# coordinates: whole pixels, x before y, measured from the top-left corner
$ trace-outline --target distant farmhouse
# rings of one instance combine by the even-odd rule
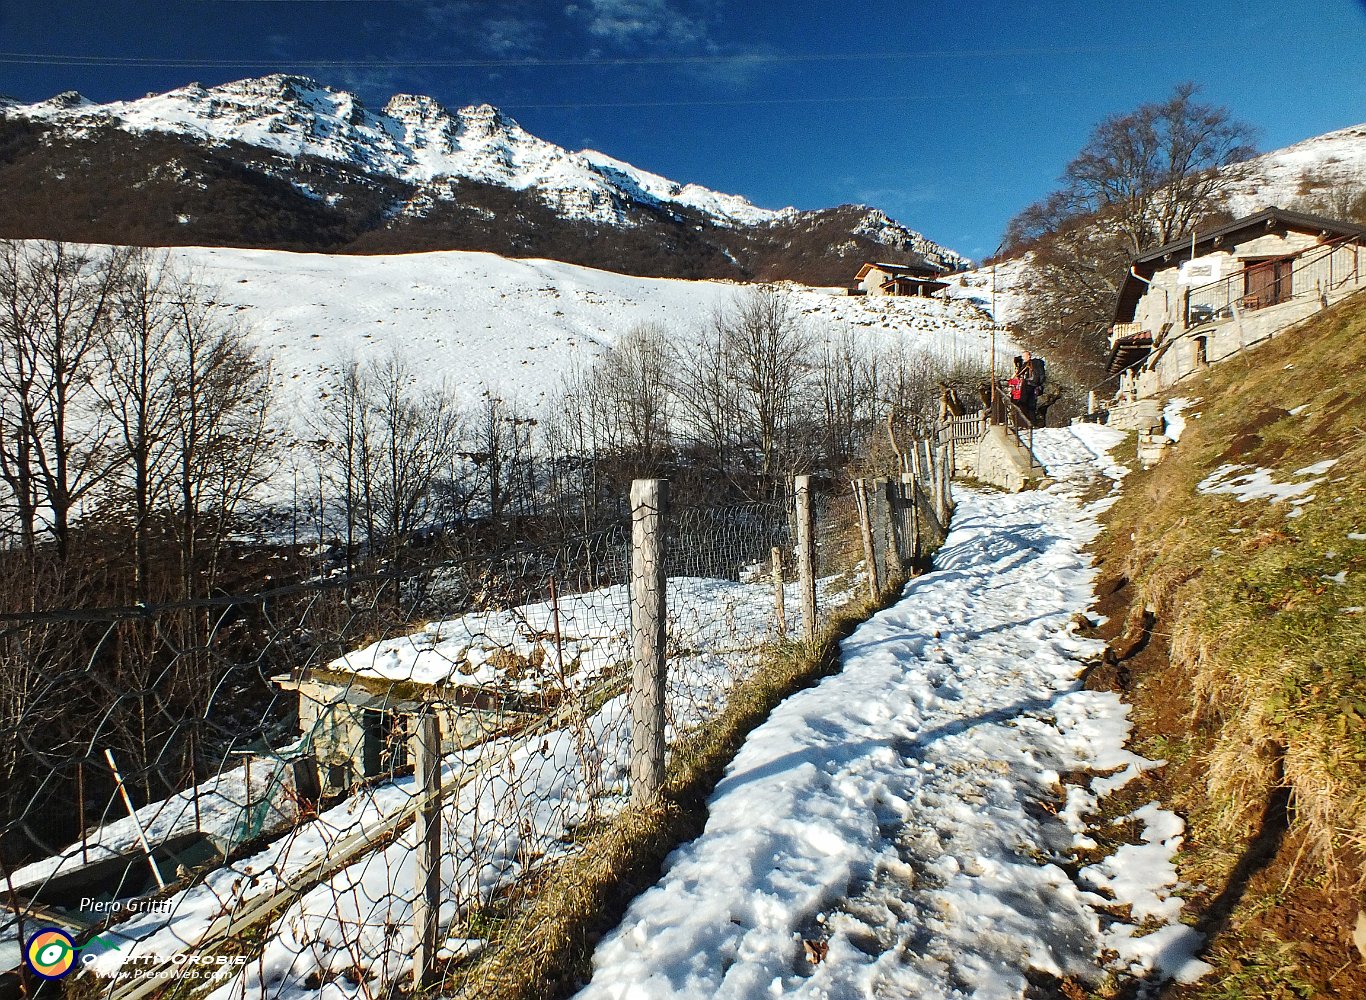
[[[1366,285],[1366,226],[1285,210],[1274,207],[1149,251],[1138,258],[1121,286],[1110,336],[1108,370],[1119,377],[1119,389],[1110,407],[1110,423],[1123,427],[1146,429],[1155,416],[1155,407],[1138,405],[1192,373],[1257,344]]]
[[[864,263],[855,276],[855,286],[849,294],[877,296],[907,296],[928,297],[948,287],[948,283],[937,279],[948,273],[947,269],[922,259],[916,262],[904,264],[880,263]]]

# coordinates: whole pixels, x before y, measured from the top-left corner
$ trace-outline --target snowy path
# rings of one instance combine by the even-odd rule
[[[1100,644],[1075,636],[1071,618],[1091,603],[1094,571],[1082,549],[1097,531],[1095,516],[1107,501],[1084,506],[1080,495],[1100,474],[1122,475],[1105,453],[1121,436],[1100,427],[1038,433],[1036,450],[1059,483],[1043,491],[1013,495],[962,492],[954,528],[931,573],[909,585],[900,601],[859,628],[843,645],[843,672],[788,700],[748,740],[715,791],[704,835],[675,853],[661,882],[634,902],[622,923],[598,948],[593,979],[579,998],[918,997],[1021,997],[1032,974],[1096,982],[1106,969],[1196,977],[1203,969],[1191,956],[1199,937],[1180,924],[1171,856],[1181,841],[1181,821],[1153,804],[1137,811],[1144,840],[1073,874],[1065,867],[1080,849],[1095,847],[1084,826],[1098,799],[1150,764],[1126,751],[1127,709],[1114,694],[1080,690],[1076,677]]]

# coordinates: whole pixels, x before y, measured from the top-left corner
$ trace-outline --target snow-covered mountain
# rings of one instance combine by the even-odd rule
[[[1315,207],[1331,211],[1334,201],[1346,193],[1359,194],[1366,190],[1366,122],[1306,139],[1283,148],[1266,153],[1229,169],[1233,178],[1228,207],[1236,215],[1251,214],[1271,206],[1290,208],[1298,206]]]
[[[417,200],[424,196],[423,186],[448,178],[476,180],[519,190],[534,188],[561,214],[607,224],[628,225],[631,220],[621,210],[622,203],[639,202],[685,207],[724,224],[757,225],[792,214],[794,210],[766,211],[735,195],[721,194],[693,184],[682,185],[592,150],[572,152],[530,134],[512,119],[486,103],[450,111],[428,96],[396,94],[380,112],[368,109],[358,97],[299,76],[273,75],[211,87],[196,84],[133,101],[95,104],[74,93],[11,109],[12,113],[70,127],[112,125],[131,131],[173,133],[213,145],[239,143],[296,158],[316,157],[418,185]]]
[[[847,264],[864,257],[919,258],[956,270],[964,258],[864,205],[815,212],[760,208],[742,197],[671,180],[593,150],[572,151],[532,135],[511,118],[486,103],[450,110],[428,96],[397,94],[380,110],[369,109],[356,95],[299,76],[273,75],[209,87],[195,84],[136,100],[96,105],[73,91],[36,104],[0,103],[0,137],[20,153],[3,172],[27,204],[34,178],[56,180],[101,210],[84,213],[94,224],[120,217],[122,205],[104,205],[115,193],[161,219],[152,229],[162,244],[202,242],[297,248],[312,226],[295,223],[302,214],[336,219],[309,248],[378,251],[423,249],[484,249],[517,255],[563,257],[615,269],[693,277],[785,277],[848,281]],[[279,238],[224,223],[216,194],[231,183],[239,216],[278,218]],[[0,233],[27,236],[56,234],[20,231],[0,213]],[[82,232],[77,236],[132,243],[137,237]],[[605,247],[577,247],[588,233],[607,240]],[[793,271],[803,255],[827,258],[806,262],[806,274]],[[839,265],[828,274],[810,272],[833,258]],[[662,255],[665,261],[632,268],[631,262]],[[669,257],[684,263],[676,270],[658,271]],[[103,191],[86,195],[92,171]]]

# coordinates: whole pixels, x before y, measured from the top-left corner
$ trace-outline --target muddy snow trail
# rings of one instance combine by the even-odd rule
[[[1121,437],[1101,427],[1081,427],[1036,433],[1036,449],[1057,482],[1045,490],[1015,495],[961,491],[954,527],[932,573],[912,582],[895,605],[873,617],[843,643],[843,671],[784,703],[752,733],[714,793],[703,836],[672,854],[663,880],[633,903],[619,928],[601,942],[583,998],[899,997],[1021,997],[1031,978],[1065,977],[1095,982],[1108,970],[1145,977],[1197,977],[1199,937],[1179,923],[1172,856],[1181,841],[1181,821],[1154,803],[1136,812],[1143,839],[1088,867],[1068,866],[1080,850],[1096,847],[1085,827],[1100,798],[1153,764],[1126,751],[1127,709],[1113,693],[1082,691],[1076,678],[1101,644],[1076,636],[1072,618],[1092,603],[1095,572],[1082,548],[1097,534],[1096,516],[1109,499],[1086,505],[1081,498],[1099,479],[1123,475],[1106,453]]]

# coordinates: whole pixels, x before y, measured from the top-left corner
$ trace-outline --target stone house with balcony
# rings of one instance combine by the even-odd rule
[[[1153,397],[1192,373],[1265,340],[1345,296],[1366,288],[1366,226],[1273,207],[1144,253],[1134,263],[1120,288],[1109,342],[1108,371],[1118,378],[1118,392],[1109,407],[1110,423],[1123,428],[1149,429],[1157,418]]]
[[[947,282],[939,280],[948,270],[922,259],[916,262],[903,264],[865,262],[854,277],[855,284],[849,294],[876,296],[905,296],[928,297],[941,291],[947,287]]]

